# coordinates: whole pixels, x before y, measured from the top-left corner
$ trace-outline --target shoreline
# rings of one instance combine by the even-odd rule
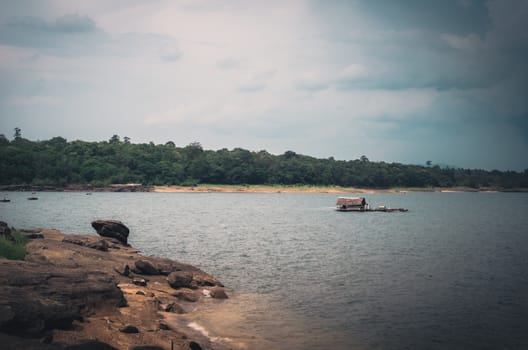
[[[211,334],[196,332],[188,325],[196,319],[196,312],[205,306],[214,312],[235,293],[227,289],[214,277],[194,266],[174,260],[142,255],[136,248],[112,238],[93,235],[66,234],[56,230],[37,229],[22,231],[31,240],[26,246],[27,254],[24,260],[11,260],[0,257],[0,281],[3,287],[0,291],[0,341],[9,349],[29,348],[36,350],[63,350],[97,348],[104,349],[131,349],[135,347],[148,345],[159,350],[216,349],[221,350],[242,348],[247,339],[241,338],[238,343],[231,344]],[[222,312],[231,312],[226,304]],[[186,322],[176,322],[179,318]]]
[[[206,184],[192,187],[176,186],[153,186],[151,192],[164,193],[293,193],[348,194],[402,194],[416,192],[433,192],[444,193],[467,192],[528,192],[528,189],[514,189],[510,190],[491,188],[483,188],[477,189],[462,187],[449,187],[445,188],[441,187],[433,188],[392,188],[382,189],[364,188],[331,186],[289,186],[267,185],[204,185]]]
[[[480,188],[458,187],[431,187],[423,188],[419,187],[405,188],[364,188],[333,186],[288,185],[230,185],[202,184],[194,186],[182,186],[178,185],[162,186],[150,186],[138,184],[115,184],[110,186],[99,187],[87,185],[45,186],[19,185],[6,185],[0,186],[0,192],[111,192],[143,192],[166,193],[287,193],[354,194],[401,194],[417,192],[434,192],[438,193],[481,192],[487,193],[491,192],[522,193],[528,193],[528,188],[517,188],[509,189],[484,187]]]

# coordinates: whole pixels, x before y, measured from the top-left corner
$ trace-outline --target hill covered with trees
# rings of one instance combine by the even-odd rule
[[[280,155],[274,155],[264,151],[253,152],[242,148],[213,150],[205,150],[197,142],[178,148],[171,140],[165,144],[146,143],[133,145],[127,137],[122,139],[115,134],[109,141],[96,142],[70,141],[58,136],[46,141],[32,141],[21,137],[20,129],[16,128],[14,140],[8,140],[4,135],[0,135],[0,185],[61,186],[75,184],[90,184],[94,186],[103,186],[119,183],[140,183],[146,185],[165,185],[230,184],[331,185],[350,187],[378,188],[401,187],[457,187],[513,189],[528,188],[528,169],[523,172],[507,171],[493,171],[447,168],[432,166],[405,165],[398,163],[372,162],[365,156],[355,160],[320,159],[288,151]]]

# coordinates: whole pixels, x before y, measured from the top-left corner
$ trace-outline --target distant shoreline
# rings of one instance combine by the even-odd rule
[[[355,194],[402,194],[410,192],[439,192],[443,193],[464,192],[528,192],[528,189],[514,189],[510,190],[490,188],[485,188],[477,189],[461,187],[445,188],[393,188],[381,189],[363,188],[330,186],[291,186],[269,185],[199,185],[194,187],[176,186],[154,186],[151,192],[168,193],[212,193],[216,192],[223,193],[306,193]]]
[[[112,184],[114,185],[100,187],[96,186],[86,185],[46,186],[18,185],[4,185],[0,186],[0,192],[88,192],[145,192],[168,193],[310,193],[351,194],[399,194],[411,192],[438,192],[442,193],[465,192],[515,192],[528,193],[528,188],[519,188],[509,189],[484,187],[479,189],[464,187],[437,187],[415,188],[391,188],[381,189],[365,188],[330,186],[325,186],[293,185],[289,186],[283,185],[226,185],[202,184],[195,186],[181,186],[177,185],[165,186],[150,186],[139,184]]]

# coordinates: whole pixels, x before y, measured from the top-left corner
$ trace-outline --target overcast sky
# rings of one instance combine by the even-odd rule
[[[256,151],[264,149],[276,155],[290,150],[311,156],[349,160],[366,155],[370,160],[422,164],[428,161],[467,168],[525,170],[528,166],[528,0],[478,1],[474,0],[344,1],[321,0],[317,1],[124,0],[58,1],[0,0],[0,132],[11,138],[15,127],[21,127],[23,137],[41,141],[55,136],[92,141],[108,140],[113,134],[130,137],[133,143],[174,141],[180,147],[197,140],[207,149],[240,147]]]

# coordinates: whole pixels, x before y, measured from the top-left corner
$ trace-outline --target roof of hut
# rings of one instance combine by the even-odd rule
[[[336,205],[341,206],[345,205],[346,206],[364,206],[366,203],[365,198],[361,197],[339,197],[337,201]]]

